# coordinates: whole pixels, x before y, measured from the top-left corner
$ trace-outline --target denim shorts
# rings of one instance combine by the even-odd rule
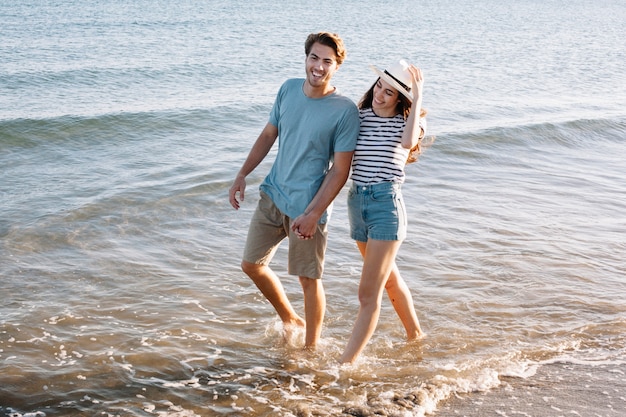
[[[407,217],[400,184],[387,182],[364,186],[353,183],[348,194],[348,210],[352,239],[366,243],[369,239],[382,240],[394,240],[401,241],[405,239],[407,234]]]

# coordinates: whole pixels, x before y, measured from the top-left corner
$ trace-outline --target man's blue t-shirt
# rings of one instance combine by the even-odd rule
[[[356,105],[350,99],[336,92],[321,98],[308,98],[303,91],[304,79],[289,79],[280,88],[269,118],[269,123],[277,127],[279,146],[276,159],[269,173],[260,186],[260,190],[266,193],[282,213],[292,218],[302,214],[317,192],[329,168],[335,152],[354,152],[359,131],[359,117]],[[319,223],[327,222],[328,213],[325,212]]]

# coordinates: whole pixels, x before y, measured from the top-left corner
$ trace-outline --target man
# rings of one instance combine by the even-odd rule
[[[229,191],[229,201],[236,210],[244,199],[246,183],[245,179],[264,159],[278,138],[279,146],[275,162],[260,187],[260,200],[251,222],[241,267],[275,308],[286,330],[294,326],[305,326],[305,348],[314,350],[320,338],[326,305],[325,292],[321,281],[327,240],[328,208],[347,180],[359,130],[358,110],[351,100],[339,94],[329,82],[345,58],[346,52],[341,38],[335,34],[323,32],[309,35],[305,43],[305,61],[306,79],[288,79],[280,88],[268,122],[257,139]],[[278,246],[287,236],[289,240],[288,273],[299,276],[304,296],[305,322],[294,310],[278,277],[268,266]]]

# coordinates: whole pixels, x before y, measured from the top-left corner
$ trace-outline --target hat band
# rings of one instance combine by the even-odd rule
[[[384,73],[389,76],[394,80],[408,92],[410,92],[411,88],[399,80],[394,76],[386,70],[385,69]]]

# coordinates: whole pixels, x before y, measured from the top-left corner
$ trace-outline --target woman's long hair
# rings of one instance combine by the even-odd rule
[[[404,95],[398,92],[399,99],[396,108],[396,114],[402,114],[405,120],[408,118],[411,110],[411,101]],[[367,109],[372,107],[374,88],[380,79],[379,77],[370,88],[363,96],[358,103],[358,109]],[[416,162],[422,151],[421,143],[424,138],[425,132],[422,130],[416,145],[410,149],[406,163],[411,163]],[[427,113],[426,109],[420,108],[420,118],[425,117]]]

